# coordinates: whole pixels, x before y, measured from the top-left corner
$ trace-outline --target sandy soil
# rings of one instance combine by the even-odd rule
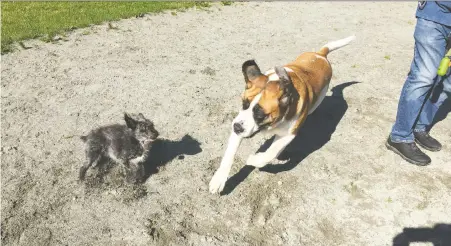
[[[430,153],[432,165],[422,168],[411,165],[385,149],[384,142],[394,120],[399,94],[412,58],[415,2],[380,3],[336,2],[254,2],[212,7],[207,10],[190,10],[173,16],[169,13],[129,19],[113,23],[113,30],[106,24],[76,31],[56,43],[44,43],[34,40],[24,43],[31,48],[1,56],[2,174],[1,238],[4,245],[391,245],[393,238],[405,228],[431,227],[438,223],[451,223],[451,118],[446,119],[444,110],[432,133],[446,145],[440,153]],[[228,137],[231,120],[237,112],[244,84],[240,69],[243,61],[254,57],[263,69],[291,61],[301,52],[317,49],[327,42],[356,33],[355,43],[330,54],[334,75],[328,96],[315,114],[309,118],[298,137],[277,162],[287,163],[257,170],[244,166],[244,160],[264,143],[267,136],[260,135],[243,143],[223,196],[208,194],[208,183],[222,156]],[[78,137],[96,126],[122,122],[123,111],[142,113],[153,120],[163,139],[156,144],[147,167],[150,176],[143,185],[125,186],[121,170],[113,165],[89,171],[86,183],[77,183],[78,170],[84,159],[83,146]]]

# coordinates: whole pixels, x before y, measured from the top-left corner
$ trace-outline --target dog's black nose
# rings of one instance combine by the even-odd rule
[[[239,123],[234,123],[233,125],[233,129],[236,134],[240,134],[240,133],[244,132],[244,130],[243,126]]]

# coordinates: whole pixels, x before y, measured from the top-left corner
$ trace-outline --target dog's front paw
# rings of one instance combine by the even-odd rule
[[[271,160],[269,160],[266,157],[265,153],[258,153],[256,154],[250,155],[247,160],[246,164],[250,166],[255,166],[253,167],[261,168],[268,164]]]
[[[217,170],[215,174],[213,176],[209,184],[209,190],[211,194],[219,193],[223,190],[229,174],[221,170]]]

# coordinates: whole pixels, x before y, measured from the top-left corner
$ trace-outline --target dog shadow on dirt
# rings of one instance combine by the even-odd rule
[[[431,243],[435,246],[446,246],[451,245],[451,224],[437,224],[432,228],[425,227],[423,228],[404,228],[402,233],[399,234],[393,238],[393,246],[408,246],[414,243]]]
[[[278,158],[280,160],[286,160],[286,164],[274,165],[270,164],[260,169],[262,171],[273,173],[288,171],[294,168],[304,159],[309,155],[323,146],[329,141],[337,126],[348,109],[348,105],[343,96],[343,90],[347,87],[361,82],[351,81],[336,86],[331,89],[332,95],[326,96],[320,106],[312,114],[308,116],[304,124],[293,141],[285,149]],[[226,195],[232,192],[256,167],[246,165],[236,174],[229,178],[221,194]],[[274,138],[274,136],[266,141],[256,152],[262,152],[269,148]]]
[[[159,139],[155,140],[149,153],[149,157],[144,164],[145,170],[144,182],[148,178],[153,174],[157,173],[159,168],[165,165],[171,161],[176,158],[180,159],[184,159],[186,155],[195,155],[202,152],[201,143],[189,135],[185,135],[182,139],[178,141],[174,141],[165,139]]]

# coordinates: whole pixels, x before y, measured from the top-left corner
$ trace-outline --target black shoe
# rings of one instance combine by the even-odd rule
[[[414,142],[410,143],[395,143],[391,141],[390,137],[389,137],[386,143],[386,147],[391,150],[398,154],[405,160],[413,164],[420,166],[425,166],[429,164],[430,164],[431,160],[429,156],[428,156],[419,149]]]
[[[442,146],[437,140],[430,136],[428,132],[424,131],[425,132],[414,132],[415,140],[420,146],[427,150],[435,152],[441,150]]]

